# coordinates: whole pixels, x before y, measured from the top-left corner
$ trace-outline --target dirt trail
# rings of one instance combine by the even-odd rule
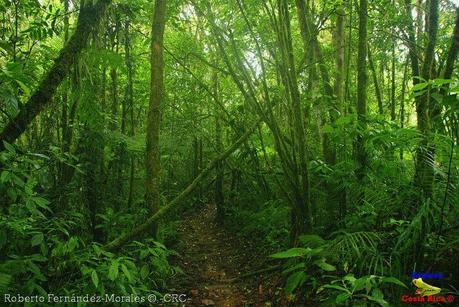
[[[183,220],[179,228],[179,234],[183,243],[179,251],[182,256],[178,262],[185,274],[180,276],[176,286],[186,292],[190,299],[186,306],[252,306],[257,304],[257,280],[242,280],[239,276],[245,273],[250,265],[247,259],[254,259],[245,253],[250,249],[245,248],[245,243],[236,239],[222,227],[217,226],[215,220],[216,208],[212,205],[205,205],[198,213]]]

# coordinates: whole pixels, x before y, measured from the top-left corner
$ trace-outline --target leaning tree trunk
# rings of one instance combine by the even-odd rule
[[[107,8],[112,1],[110,0],[99,0],[95,5],[82,7],[80,13],[76,30],[63,49],[44,79],[29,99],[28,102],[21,107],[20,111],[12,121],[8,123],[0,134],[0,151],[4,149],[3,141],[12,143],[22,134],[35,118],[51,100],[57,88],[67,75],[70,68],[78,57],[87,44],[89,36],[104,14]]]
[[[160,152],[159,147],[160,125],[161,115],[160,110],[164,96],[164,71],[163,48],[163,41],[166,18],[166,0],[155,0],[155,8],[152,25],[151,57],[150,56],[151,70],[150,97],[147,123],[145,167],[146,171],[146,180],[145,184],[146,190],[146,203],[151,213],[154,214],[158,211],[160,203]],[[152,224],[152,231],[154,235],[156,234],[157,226]]]

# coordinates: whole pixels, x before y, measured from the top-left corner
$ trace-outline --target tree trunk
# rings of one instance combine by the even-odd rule
[[[447,57],[445,67],[443,73],[443,78],[448,79],[450,79],[452,75],[454,68],[454,64],[455,64],[459,49],[459,8],[456,8],[456,16],[455,25],[453,33],[451,40],[451,45],[447,54]]]
[[[335,46],[336,50],[335,53],[336,73],[335,77],[334,90],[336,98],[336,106],[341,115],[343,115],[344,101],[344,89],[345,67],[344,63],[345,59],[345,30],[344,26],[345,20],[345,15],[344,6],[342,2],[336,11],[337,17],[336,18]]]
[[[99,208],[98,208],[102,198],[100,189],[101,185],[103,162],[103,136],[87,123],[85,123],[85,127],[83,128],[82,139],[83,148],[82,149],[82,159],[84,171],[83,184],[83,193],[87,208],[89,209],[89,213],[91,230],[93,236],[93,240],[97,242],[103,242],[103,234],[101,228],[97,227],[99,223],[99,219],[97,215],[99,212]]]
[[[459,7],[456,10],[456,16],[455,25],[451,39],[451,44],[446,56],[445,66],[441,75],[442,79],[451,79],[455,64],[459,48]],[[437,132],[441,131],[443,125],[441,115],[442,109],[442,105],[433,99],[431,102],[432,111],[431,109],[431,118],[433,129]],[[440,94],[443,98],[447,95],[449,84],[446,84],[440,88]]]
[[[406,86],[408,74],[408,65],[409,59],[407,58],[404,65],[404,72],[403,76],[401,93],[400,106],[400,128],[404,128],[405,122],[405,104]],[[404,152],[402,147],[400,150],[400,159],[403,160],[403,156]]]
[[[359,31],[357,72],[358,76],[357,93],[357,106],[358,124],[361,131],[364,131],[366,127],[366,105],[367,95],[366,91],[367,85],[366,60],[367,54],[367,0],[359,0]],[[356,159],[358,164],[356,174],[358,180],[361,184],[365,176],[367,164],[367,154],[364,147],[364,137],[360,132],[356,141]]]
[[[290,91],[290,100],[293,119],[293,134],[295,138],[294,151],[295,156],[294,160],[298,161],[297,171],[298,193],[294,196],[295,204],[292,213],[292,220],[291,241],[293,245],[297,244],[299,235],[309,232],[312,226],[311,223],[309,193],[309,183],[306,152],[306,143],[303,120],[304,118],[302,110],[294,60],[290,26],[290,21],[288,5],[286,0],[279,0],[279,18],[280,24],[279,35],[281,46],[283,53],[283,63],[286,67],[287,76],[285,87]]]
[[[74,128],[70,126],[70,121],[68,112],[69,96],[69,87],[70,79],[68,76],[63,84],[62,107],[61,126],[62,130],[61,149],[63,153],[68,153],[70,148],[71,142],[71,130]],[[59,165],[59,176],[58,180],[59,184],[65,188],[68,182],[67,178],[70,171],[69,166],[62,162]],[[69,0],[64,0],[64,14],[65,12],[64,21],[64,41],[67,42],[69,33],[69,18],[68,14],[69,6]],[[59,199],[60,207],[64,210],[67,206],[67,193],[62,193],[59,195]]]
[[[391,119],[394,123],[396,119],[396,101],[395,97],[396,91],[395,68],[396,69],[395,65],[396,61],[395,54],[395,42],[393,42],[392,45],[391,56],[392,54],[391,63]]]
[[[164,71],[163,48],[163,41],[166,18],[166,0],[155,0],[154,14],[152,23],[151,44],[151,58],[150,56],[151,70],[150,97],[147,123],[145,167],[146,171],[146,180],[145,184],[146,190],[146,203],[152,215],[158,211],[160,203],[160,154],[159,143],[161,114],[160,110],[164,96]],[[157,226],[152,224],[152,232],[155,237]]]
[[[320,44],[317,39],[317,34],[313,32],[312,16],[309,15],[309,10],[307,6],[304,2],[304,0],[296,0],[297,13],[300,25],[300,30],[303,40],[303,44],[306,58],[312,58],[308,53],[312,52],[317,59],[322,80],[323,89],[325,93],[324,99],[326,107],[324,117],[329,117],[329,121],[333,124],[336,120],[338,107],[336,101],[333,96],[333,89],[330,80],[329,74],[324,61]],[[328,134],[324,134],[322,143],[323,147],[323,153],[325,162],[330,165],[334,165],[336,162],[336,152],[335,148],[331,142]]]
[[[382,98],[381,92],[375,67],[372,54],[370,48],[368,48],[368,58],[370,69],[372,73],[374,86],[375,88],[375,92],[377,100],[378,106],[378,111],[380,115],[384,114]]]
[[[135,134],[134,109],[134,105],[133,74],[133,60],[130,52],[131,48],[130,37],[130,22],[128,18],[125,22],[125,60],[127,71],[127,79],[126,96],[124,106],[124,118],[123,122],[122,129],[125,129],[127,119],[126,118],[129,111],[130,125],[129,136],[133,137]],[[133,203],[134,191],[134,175],[135,161],[133,155],[128,159],[130,159],[129,170],[130,168],[129,175],[128,200],[127,204],[130,209]]]
[[[223,160],[217,163],[215,171],[216,171],[215,190],[215,201],[217,209],[217,214],[216,218],[218,223],[222,223],[224,221],[225,213],[224,195],[223,191],[224,171],[224,167]],[[223,152],[222,133],[221,121],[219,109],[217,104],[215,104],[215,139],[217,152],[220,154]],[[214,96],[218,98],[219,92],[219,85],[218,76],[215,70],[213,74],[214,88]]]
[[[336,12],[336,22],[334,42],[335,44],[335,61],[336,71],[334,85],[334,91],[336,98],[336,102],[335,106],[340,116],[344,116],[345,112],[344,81],[346,72],[345,69],[345,13],[344,3],[340,2]],[[346,191],[333,188],[339,205],[339,216],[344,217],[346,210]],[[340,156],[338,149],[336,152],[335,160],[339,161],[344,158],[341,154]]]
[[[433,191],[434,171],[433,169],[434,157],[432,145],[429,140],[429,135],[431,131],[431,125],[429,113],[430,107],[430,89],[426,93],[419,97],[416,101],[417,124],[418,130],[422,133],[423,138],[417,150],[416,157],[415,182],[417,186],[421,189],[425,198],[431,198]],[[425,51],[424,62],[421,73],[421,77],[428,81],[432,78],[431,74],[433,65],[438,26],[438,14],[439,0],[431,0],[429,8],[428,17],[429,22],[428,27],[429,31],[428,36],[427,46]]]

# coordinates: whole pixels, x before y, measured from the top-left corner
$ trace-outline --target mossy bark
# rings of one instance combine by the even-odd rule
[[[164,99],[164,73],[163,44],[164,32],[166,20],[166,1],[162,0],[155,0],[154,14],[152,24],[152,38],[150,48],[151,77],[150,82],[150,97],[147,123],[146,146],[145,166],[146,176],[145,184],[146,192],[146,203],[152,215],[158,211],[160,203],[160,150],[159,146],[161,111],[161,106]],[[155,236],[157,229],[156,224],[152,224],[152,232]]]
[[[37,116],[51,100],[58,86],[67,76],[71,66],[74,64],[81,52],[87,45],[90,33],[95,29],[101,18],[112,1],[110,0],[99,0],[95,5],[82,7],[80,13],[75,33],[71,37],[54,62],[52,67],[28,101],[21,109],[11,122],[9,122],[0,134],[0,150],[4,149],[3,141],[10,143],[14,142],[27,128]]]

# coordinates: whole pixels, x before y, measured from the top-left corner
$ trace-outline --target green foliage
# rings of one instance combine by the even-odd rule
[[[285,285],[284,290],[287,295],[289,295],[298,288],[302,286],[305,282],[309,282],[313,285],[315,285],[317,281],[315,276],[319,276],[324,273],[336,271],[336,267],[331,264],[327,263],[327,258],[330,254],[322,247],[316,248],[292,248],[288,250],[270,255],[272,258],[279,259],[288,259],[285,265],[285,268],[283,274],[288,275]]]
[[[382,290],[385,285],[392,284],[402,287],[407,288],[406,285],[399,280],[393,277],[389,277],[372,275],[357,278],[352,274],[348,274],[340,279],[334,279],[331,283],[323,285],[317,290],[317,294],[321,293],[323,295],[322,291],[330,292],[330,298],[324,300],[324,304],[331,304],[335,303],[339,305],[348,306],[353,306],[370,304],[375,303],[381,306],[391,306],[384,298],[384,295]]]
[[[70,284],[62,289],[69,293],[85,293],[89,292],[104,295],[107,293],[118,293],[122,295],[131,295],[129,294],[141,295],[150,293],[155,290],[159,291],[166,288],[166,280],[176,274],[181,272],[179,268],[170,266],[166,258],[172,253],[167,250],[165,246],[152,240],[147,240],[143,242],[136,241],[127,247],[128,252],[123,257],[103,250],[101,246],[95,244],[79,257],[78,262],[74,264],[80,268],[82,279],[77,287]]]
[[[37,190],[41,189],[47,183],[38,181],[36,175],[29,170],[40,172],[55,159],[41,154],[19,154],[13,145],[5,143],[6,151],[0,153],[0,158],[3,169],[1,174],[0,189],[5,192],[0,200],[9,204],[8,212],[2,211],[0,218],[0,251],[3,256],[0,262],[0,293],[20,293],[24,295],[40,295],[45,296],[49,293],[77,294],[82,293],[117,293],[125,295],[150,293],[155,289],[159,291],[166,288],[166,281],[181,271],[169,264],[167,258],[173,253],[163,245],[150,239],[143,242],[134,242],[126,247],[123,257],[106,251],[98,243],[87,244],[85,221],[86,217],[77,211],[71,210],[62,215],[51,217],[53,204],[45,198],[38,196]],[[124,224],[133,218],[127,215],[113,216],[113,211],[109,211],[99,217],[106,222],[97,226],[107,233],[115,233],[117,225]],[[70,163],[61,156],[62,161]]]
[[[45,178],[38,176],[33,176],[30,171],[39,173],[43,171],[42,168],[45,161],[47,162],[51,159],[48,156],[40,154],[19,154],[13,145],[4,142],[6,151],[0,152],[0,163],[4,166],[1,171],[0,176],[0,191],[3,197],[0,197],[0,203],[7,204],[10,206],[10,212],[18,214],[30,214],[36,217],[45,218],[45,215],[38,209],[43,209],[52,212],[48,206],[50,202],[39,196],[35,189],[39,188],[43,188],[47,185]]]
[[[457,70],[445,77],[448,58],[456,13],[451,0],[440,3],[438,38],[430,40],[409,13],[413,11],[431,21],[429,7],[408,8],[412,1],[369,1],[367,32],[372,34],[366,43],[375,66],[365,68],[372,79],[367,82],[366,116],[357,116],[358,77],[355,63],[358,39],[356,1],[296,1],[307,5],[304,14],[289,1],[167,1],[164,59],[164,91],[161,104],[161,134],[157,143],[161,164],[158,181],[161,205],[176,197],[223,149],[231,144],[259,117],[263,120],[252,136],[221,164],[224,219],[218,224],[254,242],[258,261],[271,254],[270,261],[283,263],[284,292],[301,304],[360,305],[391,305],[396,292],[413,268],[424,270],[436,267],[458,278],[457,265],[452,261],[459,251],[458,135],[459,89]],[[145,205],[145,154],[151,86],[151,67],[156,58],[150,58],[152,1],[113,0],[99,24],[92,29],[84,49],[71,66],[61,65],[62,84],[44,84],[45,90],[53,97],[32,108],[40,111],[36,116],[23,109],[53,65],[60,65],[59,51],[76,30],[80,8],[101,1],[12,0],[0,2],[0,131],[17,116],[28,124],[24,132],[13,143],[2,143],[5,150],[0,153],[0,293],[43,294],[99,293],[138,294],[170,290],[169,279],[181,271],[168,262],[176,256],[170,246],[181,246],[178,230],[182,216],[175,212],[162,219],[157,238],[135,241],[116,253],[104,250],[103,245],[142,223],[151,212]],[[217,194],[215,173],[199,183],[193,196],[186,200],[190,211],[200,209],[192,204],[212,202]],[[431,79],[414,76],[414,58],[425,59],[426,46],[435,41]],[[306,235],[295,237],[296,213],[304,211]],[[410,54],[411,42],[411,26],[415,29],[416,54]],[[426,181],[433,191],[426,193],[419,181]],[[339,17],[344,17],[343,33],[338,32]],[[424,176],[419,164],[422,160],[429,172]],[[341,34],[346,46],[338,46]],[[359,158],[360,148],[367,159]],[[420,69],[428,68],[422,59]]]
[[[269,201],[263,204],[258,204],[254,201],[252,204],[253,208],[228,208],[228,220],[230,228],[237,227],[240,235],[249,238],[258,238],[258,242],[263,249],[268,251],[272,251],[282,246],[286,246],[288,237],[288,225],[286,221],[288,220],[288,210],[283,202],[277,201]],[[241,226],[240,221],[245,221],[245,224]],[[259,209],[255,206],[260,206],[260,209]]]

